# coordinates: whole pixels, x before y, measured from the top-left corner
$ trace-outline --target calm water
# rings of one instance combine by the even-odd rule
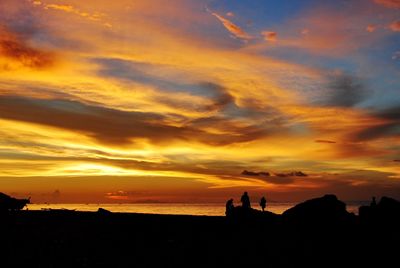
[[[210,203],[194,204],[172,203],[150,203],[148,204],[28,204],[28,210],[57,209],[67,209],[81,211],[97,211],[100,207],[108,210],[112,212],[128,212],[137,213],[160,214],[191,215],[225,216],[225,203]],[[269,203],[267,206],[267,210],[278,214],[282,214],[286,210],[294,206],[296,203]],[[358,213],[358,207],[366,202],[354,202],[352,203],[347,203],[347,210],[356,214]],[[260,209],[259,204],[252,204],[252,208]]]

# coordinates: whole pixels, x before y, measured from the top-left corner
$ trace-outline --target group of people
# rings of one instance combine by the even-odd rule
[[[248,193],[246,192],[245,191],[243,195],[242,195],[240,200],[242,204],[242,208],[245,209],[250,209],[251,207],[250,199]],[[231,215],[234,209],[233,199],[231,197],[226,203],[226,216]],[[265,212],[266,204],[266,198],[263,196],[260,200],[259,204],[261,207],[263,212],[264,210]]]

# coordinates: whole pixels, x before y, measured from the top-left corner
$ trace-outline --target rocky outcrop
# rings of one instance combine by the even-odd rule
[[[359,216],[362,223],[369,224],[395,225],[400,224],[400,202],[392,198],[384,196],[377,205],[363,206],[359,207]]]
[[[26,205],[30,203],[30,198],[26,199],[17,199],[9,196],[3,193],[0,193],[0,211],[16,210],[20,210],[24,208]]]
[[[316,224],[335,224],[347,222],[351,220],[355,216],[347,212],[345,203],[337,199],[336,195],[326,195],[319,198],[308,200],[293,207],[285,211],[282,215],[284,221],[288,223],[313,225]]]
[[[280,219],[280,215],[274,213],[269,211],[261,211],[256,209],[250,208],[245,208],[241,206],[237,206],[232,208],[232,210],[228,215],[227,213],[227,218],[228,218],[234,221],[249,221],[247,220],[254,221],[258,221],[272,223],[277,223]]]

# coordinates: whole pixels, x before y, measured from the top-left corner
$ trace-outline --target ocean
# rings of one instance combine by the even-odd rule
[[[225,216],[225,203],[203,203],[199,204],[185,203],[125,203],[123,204],[29,204],[26,209],[33,210],[60,209],[64,209],[80,211],[97,211],[99,207],[108,210],[112,212],[133,213],[160,214],[183,215],[195,215],[218,216]],[[282,214],[286,210],[296,205],[298,203],[267,203],[267,210],[278,214]],[[357,214],[359,206],[370,203],[367,201],[358,201],[356,202],[347,202],[347,211]],[[251,205],[253,208],[260,209],[259,205],[256,203]]]

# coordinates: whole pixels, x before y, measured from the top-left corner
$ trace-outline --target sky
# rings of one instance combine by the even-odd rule
[[[269,201],[297,201],[331,193],[344,200],[364,200],[385,195],[400,199],[400,0],[284,0],[86,0],[0,0],[0,191],[18,197],[31,196],[33,202],[221,202],[232,197],[237,200],[243,191],[248,191],[253,200],[265,195]]]

